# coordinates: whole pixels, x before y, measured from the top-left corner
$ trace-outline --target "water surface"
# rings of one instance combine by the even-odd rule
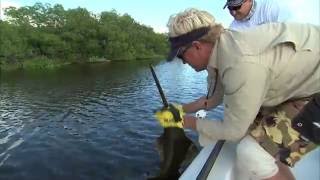
[[[159,158],[154,145],[154,140],[161,134],[162,129],[153,117],[154,111],[161,106],[161,100],[148,66],[149,62],[142,62],[124,62],[84,65],[74,65],[51,71],[31,72],[20,71],[1,74],[0,95],[0,179],[13,180],[90,179],[144,179],[147,175],[157,173],[159,164]],[[206,94],[206,73],[197,73],[189,67],[178,62],[155,65],[155,69],[169,102],[187,102]],[[195,134],[188,132],[189,136],[195,139]]]

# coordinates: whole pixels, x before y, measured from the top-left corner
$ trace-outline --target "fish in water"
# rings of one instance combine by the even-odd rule
[[[184,131],[182,128],[172,127],[167,127],[169,128],[164,128],[164,132],[161,136],[157,138],[157,142],[156,142],[160,157],[160,172],[158,176],[147,179],[152,180],[174,180],[179,178],[181,174],[180,171],[188,165],[189,165],[196,155],[198,154],[199,150],[197,146],[186,136]]]
[[[179,178],[181,173],[180,174],[180,169],[187,164],[189,164],[196,155],[198,154],[199,150],[189,138],[185,134],[183,128],[179,127],[165,127],[162,135],[157,138],[157,148],[159,152],[160,158],[160,172],[158,176],[147,179],[152,180],[174,180]],[[150,65],[150,69],[156,84],[165,108],[167,108],[172,114],[174,118],[175,122],[182,121],[178,110],[167,102],[159,81],[151,64]]]

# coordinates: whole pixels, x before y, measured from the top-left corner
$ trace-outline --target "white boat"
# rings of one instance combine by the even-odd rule
[[[197,156],[184,172],[179,179],[180,180],[237,180],[236,178],[234,179],[231,174],[233,165],[235,160],[235,153],[236,143],[227,142],[223,144],[223,145],[216,159],[214,155],[218,148],[215,149],[217,143],[209,145],[203,148]],[[301,160],[291,169],[297,180],[320,180],[320,148],[319,148],[309,153]],[[213,162],[212,168],[209,166]]]

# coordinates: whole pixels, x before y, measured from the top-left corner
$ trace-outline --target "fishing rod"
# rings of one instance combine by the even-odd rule
[[[186,136],[183,128],[182,127],[182,121],[183,121],[182,117],[183,113],[180,107],[178,107],[172,104],[169,104],[165,97],[164,93],[160,85],[159,81],[151,64],[150,63],[150,68],[154,79],[162,100],[164,107],[159,111],[164,114],[162,115],[163,123],[161,123],[162,120],[157,118],[163,127],[163,132],[161,136],[157,139],[158,149],[160,153],[160,157],[162,160],[160,163],[160,172],[158,176],[150,179],[177,179],[180,177],[180,173],[179,169],[180,169],[183,161],[187,156],[190,150],[190,147],[195,147],[192,141]],[[170,113],[174,116],[172,117],[167,115]],[[162,124],[165,123],[169,123],[168,126]],[[181,123],[179,124],[173,125],[176,123]]]
[[[218,140],[210,154],[208,158],[200,172],[197,177],[197,180],[203,180],[207,179],[208,176],[219,154],[225,142],[225,140]],[[159,92],[163,103],[164,107],[169,107],[169,105],[166,99],[162,89],[159,81],[151,64],[150,63],[150,68],[154,79]],[[216,88],[217,82],[217,71],[216,74],[216,80],[213,89],[213,94]],[[173,114],[175,117],[179,117],[174,111]],[[208,92],[209,91],[210,91],[212,85],[210,85]],[[207,94],[207,100],[209,97],[209,92]]]
[[[162,89],[159,81],[151,64],[149,65],[154,79],[158,90],[160,94],[164,107],[169,107],[169,105],[167,101],[163,91]]]

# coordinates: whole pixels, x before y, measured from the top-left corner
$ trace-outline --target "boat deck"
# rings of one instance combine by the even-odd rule
[[[202,149],[198,156],[194,160],[185,171],[180,178],[180,180],[193,180],[197,179],[198,180],[202,179],[215,180],[231,180],[231,172],[234,160],[235,160],[235,150],[236,144],[234,143],[226,142],[222,148],[216,161],[207,177],[208,178],[199,178],[198,175],[208,158],[210,154],[214,147],[214,144],[208,146]],[[320,147],[305,156],[302,160],[298,162],[292,170],[297,180],[320,180]]]

